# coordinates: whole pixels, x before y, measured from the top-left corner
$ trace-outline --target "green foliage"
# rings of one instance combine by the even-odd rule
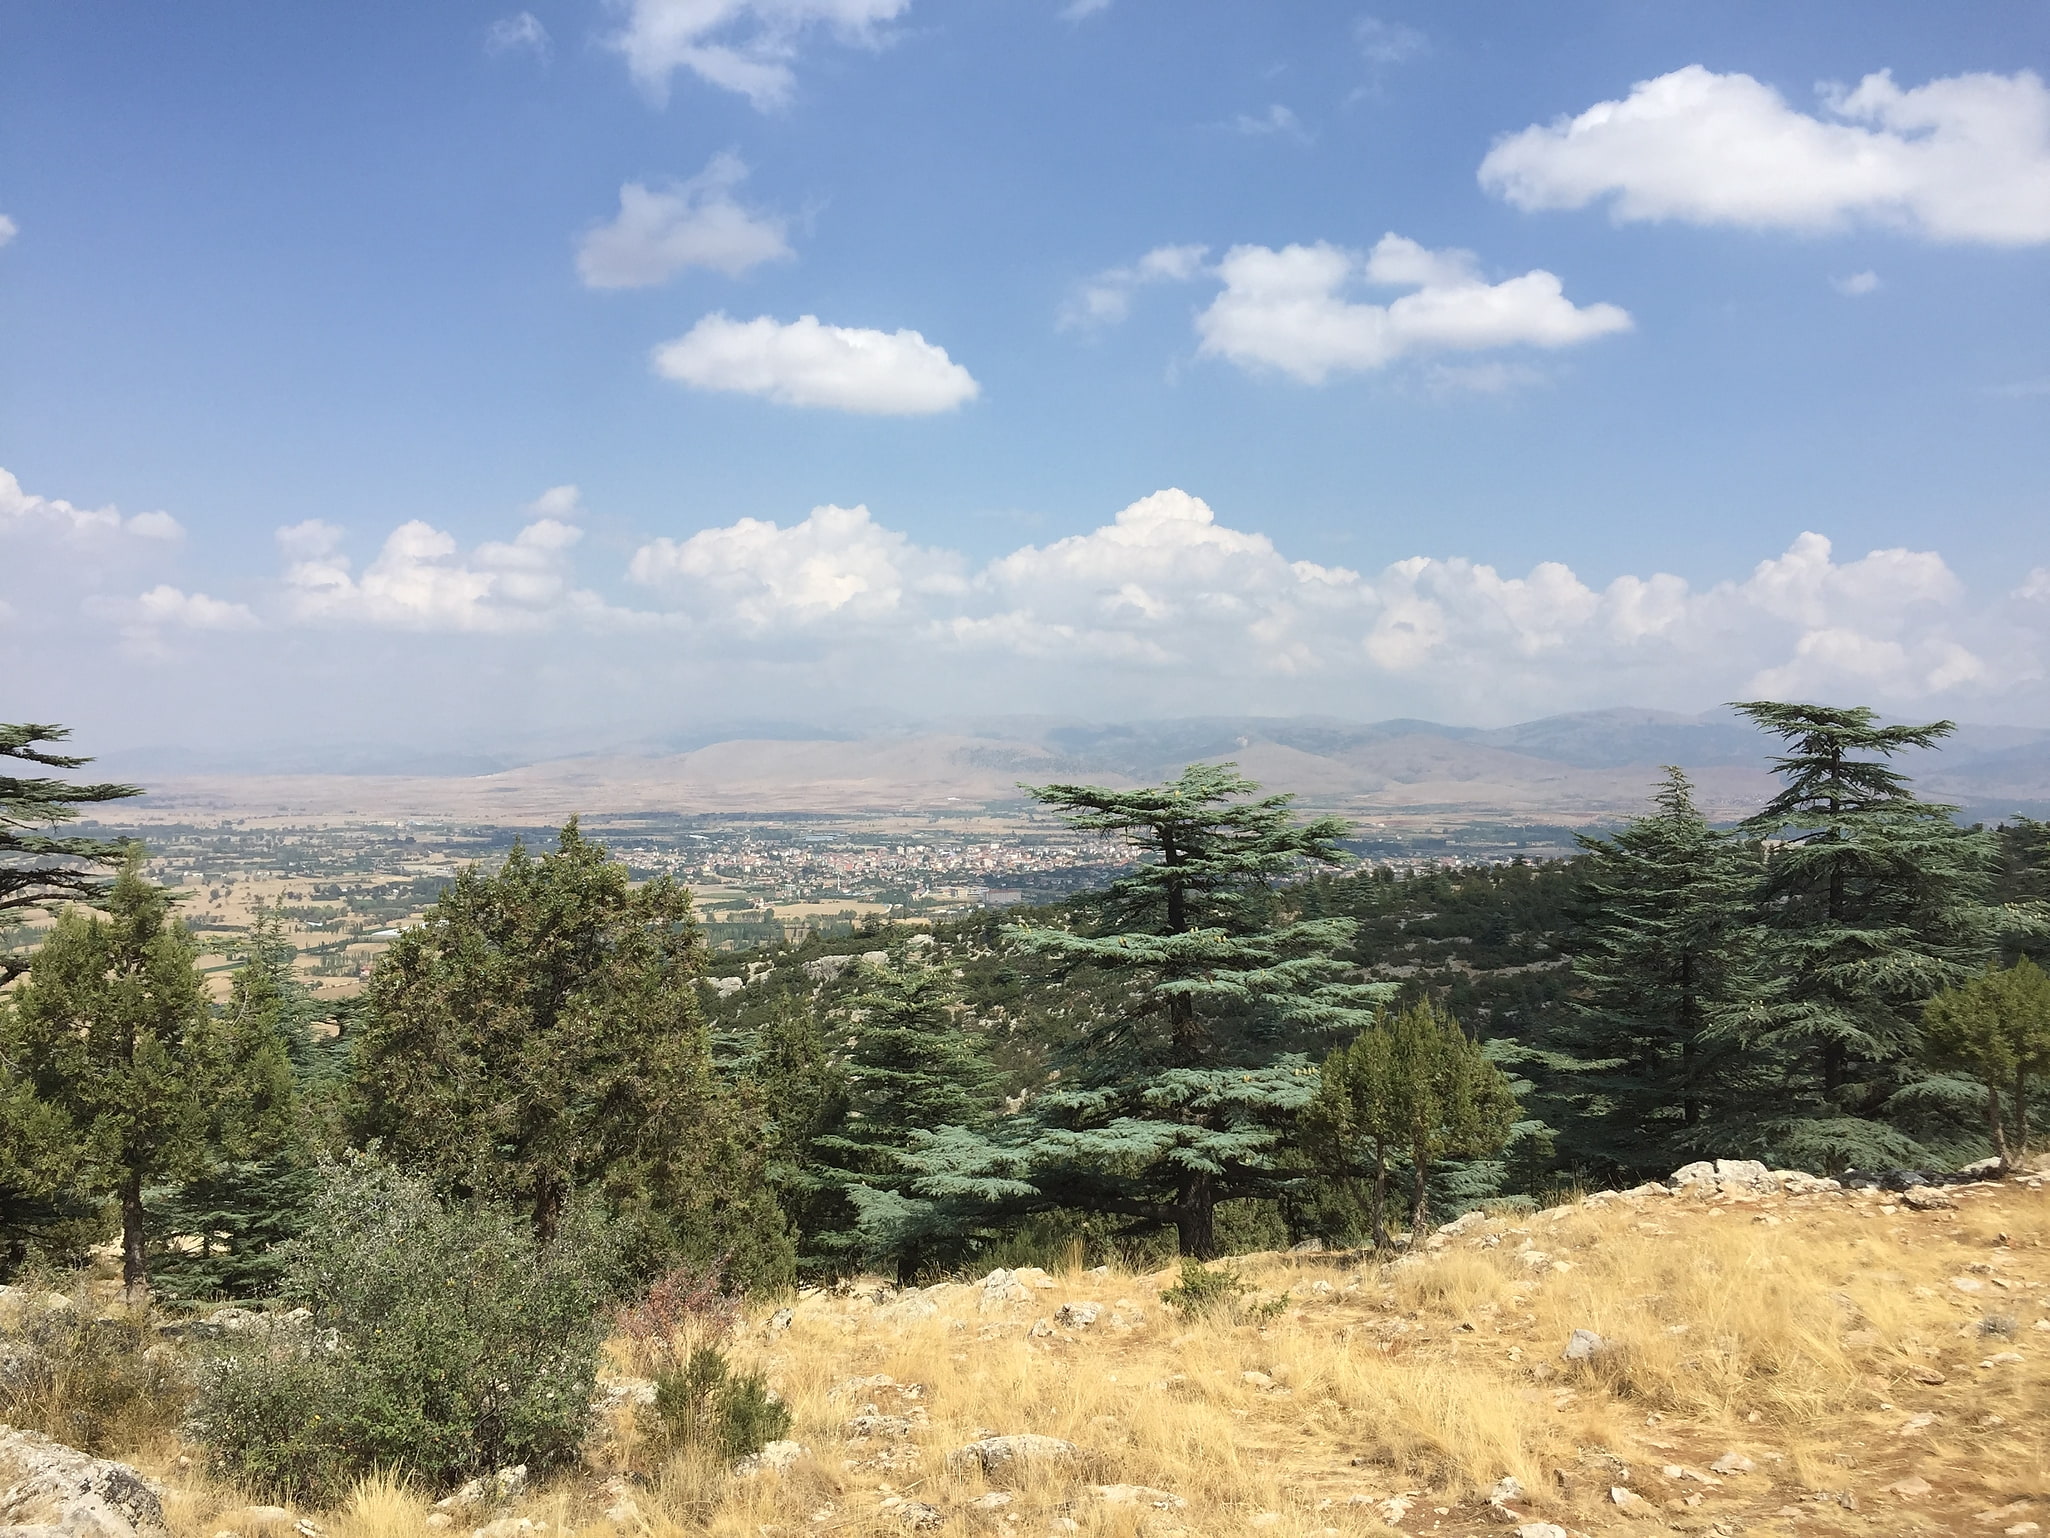
[[[1412,1243],[1428,1222],[1432,1176],[1443,1162],[1480,1160],[1502,1151],[1518,1121],[1518,1106],[1511,1082],[1450,1015],[1432,1000],[1422,1000],[1390,1016],[1385,1014],[1350,1044],[1326,1058],[1318,1090],[1305,1118],[1308,1145],[1332,1160],[1331,1174],[1366,1182],[1370,1231],[1377,1247],[1387,1246],[1386,1195],[1390,1174],[1398,1159],[1409,1167]]]
[[[1240,1300],[1249,1290],[1234,1272],[1224,1268],[1213,1269],[1194,1257],[1184,1257],[1180,1264],[1180,1277],[1175,1285],[1161,1292],[1161,1301],[1187,1318],[1201,1318],[1234,1311]]]
[[[188,1388],[177,1356],[158,1347],[146,1308],[101,1314],[83,1277],[67,1291],[54,1291],[48,1278],[37,1278],[0,1321],[0,1422],[41,1432],[69,1446],[100,1456],[126,1451],[175,1426],[183,1412]],[[51,1306],[53,1300],[68,1300],[69,1306]]]
[[[493,876],[471,867],[437,900],[425,923],[396,940],[373,974],[366,1024],[357,1044],[353,1131],[359,1139],[377,1138],[395,1161],[428,1172],[446,1190],[511,1202],[529,1214],[535,1233],[545,1244],[575,1194],[592,1191],[634,1214],[645,1235],[676,1253],[727,1253],[771,1283],[788,1278],[789,1243],[761,1170],[761,1152],[712,1077],[708,1037],[694,998],[705,954],[688,893],[665,877],[632,888],[625,869],[581,835],[573,818],[554,849],[536,860],[519,844]]]
[[[1918,1028],[1923,1004],[1943,988],[1967,981],[1992,959],[2018,916],[1987,901],[1996,843],[1985,831],[1959,829],[1950,807],[1920,802],[1888,760],[1906,750],[1933,747],[1954,729],[1947,721],[1921,726],[1879,726],[1872,711],[1760,701],[1736,707],[1787,745],[1775,764],[1784,788],[1744,826],[1772,850],[1757,897],[1764,928],[1764,963],[1780,985],[1742,1034],[1743,1047],[1768,1059],[1777,1084],[1756,1100],[1746,1140],[1769,1159],[1825,1168],[1905,1162],[1959,1133],[1942,1095],[1928,1093]]]
[[[575,1459],[586,1428],[613,1257],[578,1207],[565,1212],[553,1244],[538,1246],[528,1223],[501,1205],[440,1202],[427,1182],[361,1157],[327,1168],[306,1232],[288,1247],[283,1298],[312,1310],[311,1319],[220,1343],[202,1369],[190,1424],[216,1475],[280,1498],[332,1501],[355,1479],[378,1468],[411,1472],[438,1489],[515,1462],[542,1472]]]
[[[130,852],[127,844],[100,839],[56,836],[50,829],[79,818],[80,808],[141,795],[142,787],[116,783],[75,784],[50,776],[0,774],[0,915],[50,909],[65,903],[95,903],[106,896],[109,883],[92,868],[117,868]],[[34,723],[0,724],[0,760],[47,768],[74,769],[91,762],[89,758],[53,753],[43,746],[68,740],[70,731],[60,726]],[[17,976],[24,966],[18,958],[0,958],[0,985]]]
[[[0,1023],[0,1052],[15,1075],[10,1141],[59,1136],[76,1156],[67,1183],[84,1194],[116,1197],[121,1206],[125,1281],[132,1293],[146,1283],[144,1188],[155,1181],[195,1178],[259,1133],[290,1097],[280,1049],[259,1020],[218,1022],[208,1007],[189,935],[171,915],[170,894],[142,880],[138,858],[132,858],[110,891],[106,920],[72,909],[59,919]]]
[[[1770,988],[1755,964],[1761,941],[1752,901],[1762,866],[1753,848],[1711,827],[1694,804],[1691,784],[1681,770],[1669,767],[1652,811],[1609,838],[1582,837],[1581,879],[1572,915],[1573,993],[1570,1008],[1548,1042],[1563,1101],[1571,1109],[1575,1149],[1623,1180],[1658,1178],[1703,1153],[1733,1155],[1748,1109],[1764,1089],[1763,1065],[1740,1038]]]
[[[1924,1011],[1925,1044],[1932,1061],[1941,1068],[1965,1068],[1983,1084],[1989,1135],[2004,1172],[2028,1150],[2031,1081],[2050,1071],[2050,977],[2025,956],[2009,969],[1989,971],[1965,984],[1942,991],[1930,1000]]]
[[[642,1433],[663,1452],[706,1457],[723,1462],[756,1453],[768,1442],[785,1438],[793,1423],[790,1409],[771,1394],[761,1374],[735,1373],[719,1348],[703,1343],[691,1349],[680,1362],[656,1370],[654,1399],[641,1416]]]
[[[910,1157],[940,1134],[978,1129],[990,1120],[995,1074],[957,1018],[965,1009],[951,981],[940,969],[915,962],[901,952],[880,966],[865,966],[845,1011],[846,1046],[839,1062],[840,1100],[833,1126],[812,1136],[809,1147],[821,1180],[843,1192],[852,1221],[848,1230],[816,1236],[817,1246],[872,1265],[890,1264],[907,1283],[927,1264],[959,1258],[977,1217],[972,1205],[916,1192],[919,1170]]]
[[[1114,1002],[1077,1024],[1058,1053],[1060,1082],[1036,1100],[1036,1134],[1012,1161],[1042,1205],[1119,1213],[1146,1223],[1173,1223],[1182,1251],[1204,1258],[1218,1252],[1214,1210],[1221,1199],[1280,1194],[1283,1132],[1312,1092],[1314,1073],[1301,1049],[1363,1024],[1393,986],[1357,983],[1340,956],[1355,928],[1345,917],[1289,918],[1276,883],[1339,859],[1340,820],[1296,821],[1289,796],[1263,797],[1230,766],[1197,764],[1164,786],[1129,792],[1060,784],[1031,791],[1077,829],[1122,835],[1142,862],[1078,908],[1074,928],[1022,924],[1016,939],[1050,963],[1059,981],[1102,978]],[[1005,1166],[992,1160],[983,1168],[1001,1178]]]

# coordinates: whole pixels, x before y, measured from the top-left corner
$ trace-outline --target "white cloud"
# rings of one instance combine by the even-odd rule
[[[260,623],[251,609],[244,604],[216,599],[201,593],[187,593],[175,587],[161,584],[140,595],[134,602],[133,623],[153,629],[171,628],[204,631],[256,629]]]
[[[495,55],[516,51],[528,51],[545,60],[551,51],[551,38],[542,22],[529,10],[495,20],[487,30],[485,46],[488,53]]]
[[[627,569],[631,581],[686,599],[688,617],[757,634],[781,626],[810,626],[822,623],[873,623],[914,615],[920,598],[962,591],[960,557],[915,546],[904,534],[874,524],[866,508],[829,506],[816,507],[806,519],[785,529],[770,521],[744,518],[732,525],[705,530],[682,540],[658,539],[637,549]]]
[[[1201,274],[1207,246],[1192,244],[1156,247],[1130,266],[1107,269],[1080,285],[1059,311],[1056,324],[1061,330],[1120,323],[1129,315],[1131,294],[1136,288],[1157,282],[1186,282]]]
[[[1423,33],[1409,26],[1369,16],[1361,18],[1354,26],[1354,40],[1369,62],[1384,66],[1404,62],[1428,51],[1428,40]]]
[[[883,331],[824,325],[812,314],[786,324],[765,315],[744,323],[717,313],[704,317],[689,333],[654,350],[653,365],[659,374],[697,388],[755,395],[783,404],[882,415],[918,415],[945,412],[977,397],[981,386],[942,349],[914,330]]]
[[[1541,269],[1491,285],[1479,274],[1471,252],[1427,249],[1412,240],[1389,233],[1366,256],[1324,243],[1275,249],[1249,245],[1231,248],[1217,266],[1225,288],[1196,321],[1201,350],[1251,369],[1274,368],[1308,384],[1321,384],[1334,374],[1379,369],[1407,356],[1448,351],[1468,352],[1515,346],[1560,348],[1632,327],[1628,313],[1609,303],[1577,307],[1565,298],[1559,278]],[[1360,283],[1413,289],[1385,306],[1346,298],[1345,289]]]
[[[1874,271],[1864,270],[1844,277],[1831,279],[1832,286],[1845,297],[1863,297],[1879,291],[1883,283]]]
[[[0,215],[0,247],[7,245],[18,235],[19,228],[16,222],[11,218],[5,215]]]
[[[180,539],[185,531],[172,515],[158,510],[124,517],[112,505],[98,509],[81,508],[67,501],[25,493],[14,474],[0,468],[0,540],[38,538],[76,544],[100,544],[126,536],[147,541],[172,541]]]
[[[2050,242],[2050,91],[2035,73],[1956,75],[1904,91],[1885,71],[1865,77],[1854,90],[1821,87],[1822,113],[1814,116],[1791,108],[1776,90],[1748,75],[1690,66],[1635,85],[1626,100],[1601,102],[1575,116],[1500,138],[1478,168],[1482,186],[1524,209],[1581,208],[1608,198],[1614,219],[1819,231],[1863,222],[1903,229],[1935,240],[2012,246]]]
[[[1072,22],[1077,22],[1107,10],[1113,0],[1069,0],[1068,4],[1062,7],[1060,14],[1061,19]]]
[[[628,0],[628,23],[611,41],[625,55],[632,77],[657,100],[666,98],[670,78],[678,68],[689,71],[708,83],[746,96],[756,108],[766,110],[786,103],[796,84],[791,64],[804,34],[824,28],[849,44],[874,45],[881,26],[907,11],[911,0]]]
[[[733,153],[721,152],[694,178],[656,190],[636,181],[620,187],[620,210],[612,221],[589,230],[578,244],[577,268],[586,287],[604,289],[656,286],[688,267],[703,267],[737,277],[761,263],[792,257],[782,219],[741,206],[731,193],[749,175],[747,166]]]
[[[1281,135],[1293,138],[1303,143],[1310,143],[1312,137],[1294,112],[1283,104],[1272,104],[1264,114],[1256,115],[1241,113],[1236,117],[1232,126],[1240,134],[1256,137]]]
[[[451,535],[417,519],[401,525],[388,536],[378,556],[356,577],[330,526],[314,522],[279,531],[288,553],[301,556],[283,574],[287,617],[300,623],[341,623],[407,630],[497,633],[546,629],[568,613],[603,614],[603,602],[572,586],[568,554],[581,538],[581,529],[545,515],[526,525],[512,541],[482,543],[465,557]]]
[[[345,533],[340,527],[319,519],[310,519],[297,524],[281,527],[275,531],[274,537],[284,555],[293,562],[315,560],[338,551]]]

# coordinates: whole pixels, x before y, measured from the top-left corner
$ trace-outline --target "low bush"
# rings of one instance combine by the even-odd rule
[[[100,1315],[84,1283],[62,1290],[40,1279],[18,1292],[0,1323],[0,1422],[42,1432],[63,1443],[94,1454],[131,1449],[174,1427],[184,1411],[188,1386],[175,1351],[157,1342],[147,1310],[122,1308]]]
[[[791,1411],[770,1393],[761,1374],[734,1372],[721,1350],[700,1344],[677,1364],[657,1370],[654,1400],[643,1416],[642,1433],[652,1445],[666,1452],[697,1456],[725,1462],[757,1452],[768,1442],[783,1438],[792,1427]]]
[[[365,1157],[326,1169],[305,1234],[286,1248],[283,1299],[311,1310],[311,1318],[215,1344],[200,1368],[190,1430],[208,1449],[213,1473],[277,1497],[328,1503],[373,1469],[410,1473],[438,1489],[515,1462],[540,1471],[575,1458],[588,1424],[610,1261],[603,1236],[572,1215],[551,1244],[540,1248],[519,1215],[492,1205],[443,1205],[427,1184]]]
[[[1185,1257],[1181,1262],[1181,1272],[1178,1284],[1161,1292],[1162,1301],[1186,1317],[1197,1318],[1234,1310],[1240,1299],[1249,1289],[1233,1272],[1226,1270],[1210,1270],[1200,1260]]]

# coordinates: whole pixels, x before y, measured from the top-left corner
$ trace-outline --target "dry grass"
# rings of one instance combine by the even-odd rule
[[[1391,1532],[1390,1511],[1409,1533],[1502,1533],[1513,1524],[1486,1497],[1505,1474],[1530,1493],[1514,1510],[1577,1532],[1996,1533],[2030,1519],[2050,1524],[2050,1325],[2050,1198],[2012,1185],[1964,1191],[1954,1212],[1909,1213],[1875,1196],[1712,1201],[1682,1196],[1574,1207],[1468,1229],[1429,1255],[1390,1264],[1339,1256],[1265,1256],[1239,1262],[1245,1280],[1290,1304],[1265,1323],[1182,1319],[1157,1301],[1170,1276],[1067,1271],[1013,1306],[983,1312],[979,1287],[940,1288],[929,1317],[846,1293],[807,1296],[783,1332],[756,1317],[733,1350],[737,1365],[760,1367],[792,1408],[806,1455],[780,1476],[675,1466],[633,1495],[653,1534],[770,1538],[903,1532],[906,1498],[938,1509],[942,1538],[1272,1533],[1273,1538],[1340,1538]],[[612,1534],[603,1482],[632,1452],[614,1435],[594,1444],[592,1470],[524,1500],[517,1511],[555,1537]],[[375,1481],[323,1525],[332,1538],[423,1538],[427,1498]],[[1075,1461],[1025,1466],[1002,1480],[949,1465],[947,1453],[982,1435],[1025,1432],[1062,1437],[1081,1450]],[[233,1519],[226,1497],[184,1496],[173,1516],[178,1533],[206,1538]],[[1173,1493],[1186,1507],[1105,1503],[1090,1486],[1123,1483]],[[1068,1300],[1104,1305],[1093,1327],[1032,1331]],[[848,1422],[866,1412],[910,1422],[908,1436],[850,1436]],[[1595,1329],[1608,1347],[1586,1364],[1560,1359],[1572,1329]],[[1730,1450],[1755,1460],[1753,1472],[1716,1477],[1707,1465]],[[998,1510],[970,1505],[991,1488],[1014,1497]],[[1905,1497],[1886,1488],[1915,1475],[1931,1490]],[[1645,1504],[1619,1509],[1611,1488],[1633,1490]],[[1989,1523],[1975,1514],[2021,1502]]]

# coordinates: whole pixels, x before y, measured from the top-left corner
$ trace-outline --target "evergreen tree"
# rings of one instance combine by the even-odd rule
[[[1921,1005],[1941,989],[1969,980],[1993,957],[2002,933],[2019,919],[1986,901],[1995,845],[1987,832],[1958,828],[1951,807],[1921,802],[1887,760],[1904,751],[1933,747],[1955,729],[1949,721],[1917,726],[1880,726],[1871,710],[1756,701],[1735,707],[1787,745],[1774,764],[1785,786],[1744,828],[1771,851],[1760,889],[1768,962],[1782,982],[1776,998],[1745,1033],[1746,1046],[1769,1054],[1782,1084],[1754,1113],[1754,1138],[1775,1158],[1821,1167],[1908,1162],[1923,1152],[1913,1133],[1941,1137],[1955,1124],[1956,1107],[1940,1082],[1924,1082],[1919,1051]]]
[[[909,1284],[946,1239],[958,1250],[968,1218],[952,1203],[914,1193],[921,1170],[907,1157],[924,1146],[928,1135],[953,1130],[978,1131],[988,1122],[996,1075],[956,1017],[965,1009],[950,979],[937,967],[918,964],[900,953],[882,966],[863,968],[861,991],[849,1001],[844,1073],[844,1108],[834,1129],[812,1139],[823,1177],[848,1197],[855,1217],[854,1231],[821,1237],[826,1247],[854,1253],[870,1264],[893,1261],[901,1280]]]
[[[45,909],[68,902],[97,902],[107,894],[107,880],[92,869],[114,867],[124,859],[129,846],[118,841],[54,835],[49,829],[77,819],[82,807],[141,795],[142,787],[117,783],[73,784],[54,777],[0,774],[0,916]],[[90,758],[53,753],[38,745],[66,741],[70,730],[51,724],[0,724],[0,759],[48,768],[74,769],[91,762]],[[24,958],[0,957],[0,985],[19,975],[28,964]]]
[[[832,1241],[851,1226],[848,1197],[820,1162],[816,1141],[840,1125],[847,1111],[846,1072],[829,1051],[817,1012],[796,999],[778,999],[756,1030],[739,1068],[761,1101],[765,1172],[788,1226],[806,1248],[798,1259],[809,1268],[834,1268],[840,1260],[842,1247]]]
[[[36,956],[4,1022],[4,1055],[48,1126],[58,1127],[77,1153],[76,1183],[84,1193],[116,1197],[121,1211],[124,1284],[132,1297],[147,1287],[145,1189],[154,1182],[197,1177],[260,1120],[274,1083],[268,1068],[273,1058],[258,1032],[225,1029],[213,1018],[196,965],[196,947],[172,913],[169,893],[144,881],[133,855],[108,894],[105,920],[74,909],[63,914]]]
[[[285,938],[280,914],[259,906],[217,1025],[232,1056],[244,1064],[245,1092],[234,1123],[216,1129],[223,1163],[165,1193],[151,1193],[151,1230],[160,1250],[151,1267],[157,1284],[188,1296],[258,1297],[271,1293],[284,1273],[284,1244],[302,1231],[318,1186],[317,1154],[303,1099],[328,1069],[328,1055],[317,1050],[309,1028],[315,1005],[290,968],[296,951]]]
[[[1288,919],[1275,886],[1311,867],[1338,863],[1345,824],[1334,818],[1297,822],[1288,796],[1264,796],[1229,765],[1196,764],[1168,784],[1135,792],[1056,784],[1029,792],[1078,830],[1121,835],[1140,853],[1141,863],[1078,909],[1079,926],[1019,925],[1016,938],[1051,963],[1058,979],[1091,974],[1106,983],[1115,1005],[1081,1026],[1059,1055],[1059,1083],[1036,1100],[1037,1132],[1009,1163],[990,1163],[992,1193],[1029,1167],[1029,1184],[1041,1203],[1174,1226],[1182,1253],[1207,1258],[1216,1252],[1215,1205],[1228,1198],[1277,1196],[1286,1180],[1277,1158],[1281,1135],[1315,1090],[1316,1072],[1302,1050],[1363,1027],[1394,986],[1353,983],[1354,968],[1339,958],[1356,928],[1347,918]],[[936,1170],[947,1150],[935,1146],[927,1152]]]
[[[1679,768],[1669,766],[1651,812],[1609,838],[1579,837],[1584,851],[1570,941],[1574,985],[1569,1014],[1549,1042],[1562,1096],[1577,1112],[1572,1145],[1615,1173],[1638,1178],[1660,1175],[1704,1150],[1727,1152],[1730,1116],[1754,1098],[1759,1067],[1735,1038],[1762,987],[1754,966],[1758,940],[1750,903],[1760,864],[1745,844],[1711,827],[1694,804],[1690,781]]]
[[[1930,1000],[1924,1012],[1926,1044],[1933,1061],[1942,1067],[1967,1069],[1983,1084],[1990,1139],[2004,1175],[2027,1152],[2029,1136],[2030,1081],[2050,1071],[2050,978],[2026,956],[2009,969],[1989,971],[1963,985],[1945,989]]]
[[[721,1255],[750,1277],[788,1265],[780,1218],[761,1179],[762,1150],[742,1141],[731,1102],[713,1080],[706,1028],[695,1004],[695,982],[705,954],[688,893],[665,876],[637,887],[571,819],[553,850],[536,859],[517,843],[496,875],[467,868],[436,902],[423,924],[397,939],[375,969],[355,1056],[353,1127],[359,1139],[380,1138],[389,1158],[433,1175],[447,1189],[511,1202],[527,1213],[539,1241],[551,1240],[573,1195],[594,1191],[662,1233],[648,1242]]]
[[[1387,1200],[1390,1178],[1404,1150],[1398,1113],[1392,1033],[1380,1020],[1346,1046],[1334,1050],[1324,1061],[1317,1095],[1305,1112],[1306,1151],[1339,1181],[1364,1183],[1369,1234],[1375,1249],[1388,1249]]]

